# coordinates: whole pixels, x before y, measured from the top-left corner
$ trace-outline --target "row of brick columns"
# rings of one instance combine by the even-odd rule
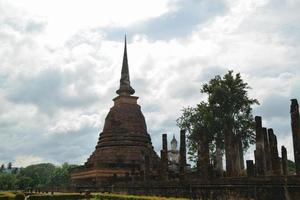
[[[186,170],[186,163],[187,165],[186,158],[186,132],[185,130],[181,130],[180,133],[180,140],[179,159],[179,177],[181,181],[185,180]],[[168,180],[168,155],[167,138],[167,134],[163,134],[162,137],[162,147],[163,147],[161,151],[161,170],[160,174],[161,180],[166,181]]]
[[[287,150],[283,145],[281,148],[281,160],[280,160],[278,151],[277,142],[277,138],[272,128],[268,129],[262,126],[262,119],[259,115],[255,117],[256,129],[256,148],[254,152],[255,163],[251,160],[247,160],[247,172],[248,176],[252,176],[257,175],[257,176],[280,175],[288,175],[288,167]],[[296,99],[292,99],[290,108],[291,122],[291,126],[293,138],[294,155],[295,159],[296,171],[296,175],[300,175],[300,128],[299,107],[298,103]]]
[[[199,177],[204,178],[202,179],[207,179],[209,174],[210,161],[209,154],[209,146],[208,139],[205,134],[198,134],[200,135],[197,146],[198,152],[198,156],[197,169]],[[179,159],[179,179],[184,182],[186,175],[186,168],[187,164],[186,155],[186,131],[181,129],[180,134],[180,138]],[[162,140],[161,161],[161,179],[164,180],[168,180],[168,157],[167,138],[167,134],[162,134]]]
[[[256,144],[256,148],[254,152],[254,160],[247,160],[246,163],[248,176],[288,175],[288,170],[287,150],[283,145],[281,148],[281,159],[280,161],[277,145],[277,138],[272,128],[268,129],[262,126],[262,119],[259,115],[255,117]],[[240,139],[236,137],[232,137],[230,138],[225,138],[225,142],[230,142],[230,152],[226,154],[226,164],[230,163],[230,170],[227,174],[227,176],[238,176],[240,169],[244,169],[244,161],[242,149],[242,144]],[[296,99],[292,99],[291,102],[290,112],[291,116],[291,123],[293,138],[294,155],[296,167],[296,174],[300,176],[300,127],[299,106]],[[197,170],[200,177],[204,179],[208,178],[210,164],[209,151],[209,146],[206,134],[199,134],[199,138],[197,146],[198,154]],[[179,179],[184,181],[186,173],[186,134],[185,130],[180,130],[179,171]],[[161,176],[162,180],[168,180],[168,158],[167,135],[163,133],[162,140],[163,147],[161,151]],[[229,163],[227,159],[231,159]]]
[[[281,169],[277,146],[277,138],[273,131],[273,129],[269,129],[262,127],[262,119],[259,115],[255,117],[256,129],[256,150],[254,151],[255,163],[256,171],[256,175],[260,176],[271,175],[280,175],[281,173]]]

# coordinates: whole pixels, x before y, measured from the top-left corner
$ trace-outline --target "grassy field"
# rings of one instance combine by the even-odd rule
[[[105,199],[114,200],[120,199],[129,200],[185,200],[182,198],[168,198],[164,197],[146,196],[141,196],[129,195],[111,194],[96,194],[94,199],[97,200],[107,200]]]
[[[14,200],[15,198],[15,196],[16,192],[0,192],[0,200]]]

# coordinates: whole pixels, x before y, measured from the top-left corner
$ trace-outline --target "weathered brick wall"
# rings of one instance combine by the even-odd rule
[[[186,182],[172,181],[167,182],[157,181],[123,183],[113,184],[109,186],[104,186],[96,188],[89,188],[90,190],[95,191],[118,193],[123,193],[141,195],[153,195],[160,196],[181,197],[185,197],[190,199],[211,200],[227,200],[231,199],[248,200],[300,200],[300,181],[298,177],[289,177],[286,179],[282,177],[254,178],[248,178],[226,178],[210,181],[201,182],[201,181]],[[77,190],[83,190],[88,188],[77,188]]]

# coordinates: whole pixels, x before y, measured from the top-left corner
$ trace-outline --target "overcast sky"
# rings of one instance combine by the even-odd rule
[[[95,148],[99,134],[102,130],[105,117],[113,103],[119,83],[122,59],[124,33],[128,38],[128,56],[132,86],[136,91],[156,152],[161,149],[161,133],[168,133],[169,139],[175,134],[178,138],[179,130],[176,126],[176,119],[180,116],[182,107],[193,106],[205,98],[200,92],[201,85],[217,75],[221,75],[230,70],[241,73],[242,77],[252,88],[249,92],[250,97],[257,98],[261,104],[254,109],[254,114],[263,116],[263,126],[272,127],[277,135],[279,148],[283,144],[287,147],[289,159],[293,159],[293,154],[289,112],[290,98],[300,98],[300,0],[129,0],[125,1],[109,0],[105,1],[93,0],[0,0],[0,163],[13,162],[13,166],[24,166],[42,162],[83,164]],[[252,158],[254,153],[250,150],[245,158]]]

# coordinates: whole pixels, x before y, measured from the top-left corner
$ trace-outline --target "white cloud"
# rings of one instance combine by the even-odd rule
[[[106,3],[99,1],[33,1],[17,1],[0,1],[0,18],[0,40],[2,45],[0,49],[0,104],[0,119],[1,141],[5,142],[0,151],[0,160],[8,162],[14,160],[20,165],[28,165],[21,160],[28,155],[31,163],[42,161],[58,163],[68,162],[83,163],[88,157],[97,142],[98,134],[102,129],[105,117],[112,105],[111,99],[116,96],[115,91],[118,88],[124,42],[110,40],[105,36],[106,25],[126,28],[137,22],[142,24],[151,18],[153,23],[168,12],[175,15],[174,9],[184,9],[178,4],[172,4],[168,1],[134,1],[136,10],[132,8],[131,3],[110,1]],[[299,98],[299,45],[299,15],[296,8],[300,8],[300,4],[295,1],[284,1],[282,6],[278,7],[274,1],[246,1],[225,1],[226,12],[222,7],[222,14],[213,15],[207,20],[200,22],[184,36],[165,39],[156,39],[146,34],[133,34],[128,37],[128,51],[131,81],[145,116],[155,149],[159,151],[161,147],[161,133],[168,132],[170,137],[175,133],[178,139],[179,132],[175,121],[183,107],[192,106],[206,98],[200,92],[201,85],[218,74],[222,74],[229,69],[239,72],[252,88],[249,95],[258,99],[262,105],[255,109],[255,114],[262,115],[265,125],[278,133],[279,144],[291,144],[288,109],[289,98]],[[175,22],[173,31],[180,29]],[[288,147],[289,158],[293,150]],[[158,30],[166,31],[162,25]],[[279,107],[286,110],[275,111]]]
[[[29,155],[20,155],[18,156],[17,156],[13,164],[14,164],[14,167],[25,167],[30,165],[37,164],[44,162],[49,162],[42,159],[44,158],[37,157],[39,156]]]
[[[74,1],[70,0],[54,0],[50,1],[28,0],[26,2],[21,0],[12,1],[3,1],[12,4],[22,10],[44,19],[47,21],[47,27],[41,41],[46,41],[52,44],[56,43],[60,44],[70,37],[71,35],[76,33],[78,30],[95,27],[114,26],[126,26],[135,22],[140,21],[159,16],[169,11],[169,0],[155,0],[151,1],[141,0],[131,0],[127,1],[109,0],[104,1],[92,0],[78,0]]]

